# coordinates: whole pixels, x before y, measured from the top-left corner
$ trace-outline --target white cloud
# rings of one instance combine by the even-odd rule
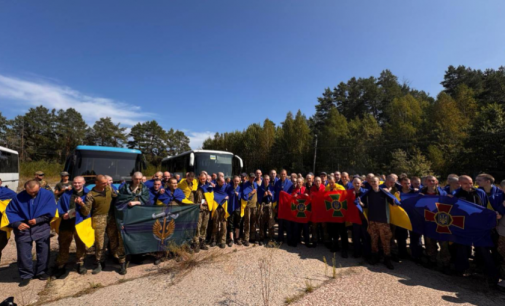
[[[204,141],[209,138],[214,138],[212,137],[216,134],[213,132],[208,131],[202,132],[195,132],[186,130],[182,130],[188,137],[190,140],[190,147],[193,149],[201,149]]]
[[[132,126],[138,122],[142,122],[154,116],[154,114],[142,111],[140,107],[106,98],[87,95],[68,87],[48,82],[44,80],[31,81],[5,76],[0,74],[0,98],[4,98],[16,102],[20,104],[11,106],[22,108],[27,106],[32,107],[42,105],[48,108],[63,109],[74,108],[81,114],[86,122],[91,125],[97,120],[102,117],[111,117],[114,122],[119,122],[123,125]]]

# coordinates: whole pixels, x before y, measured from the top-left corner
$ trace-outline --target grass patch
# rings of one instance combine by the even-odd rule
[[[304,293],[312,293],[315,289],[315,288],[310,281],[311,280],[306,280],[305,283],[306,286],[304,291],[306,292]]]

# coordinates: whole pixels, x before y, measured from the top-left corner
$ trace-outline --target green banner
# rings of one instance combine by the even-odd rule
[[[196,230],[200,209],[199,205],[184,205],[176,206],[139,206],[127,207],[121,210],[116,207],[115,212],[115,217],[123,239],[126,254],[138,254],[161,251],[167,251],[169,246],[173,244],[180,245],[190,242],[196,234]]]

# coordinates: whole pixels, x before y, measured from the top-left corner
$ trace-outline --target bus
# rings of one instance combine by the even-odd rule
[[[168,171],[174,174],[179,174],[181,178],[185,177],[186,172],[194,172],[197,176],[201,171],[205,171],[210,174],[214,173],[223,172],[225,177],[226,178],[241,174],[243,166],[243,162],[240,157],[230,152],[209,150],[192,150],[174,156],[170,156],[162,160],[162,165],[161,167],[163,171]]]
[[[16,192],[18,188],[19,182],[19,159],[18,152],[4,147],[0,146],[0,177],[2,180],[2,185]]]
[[[83,176],[86,181],[85,185],[89,188],[93,188],[95,181],[95,177],[100,174],[104,175],[108,175],[112,177],[115,186],[118,187],[122,182],[131,181],[131,177],[134,172],[146,170],[146,163],[141,151],[133,149],[111,147],[99,146],[92,146],[78,145],[67,159],[64,170],[68,172],[70,181],[77,176]]]

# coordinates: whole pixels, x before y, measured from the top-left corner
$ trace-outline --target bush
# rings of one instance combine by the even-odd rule
[[[43,171],[45,174],[45,179],[49,181],[59,181],[60,177],[60,172],[64,170],[64,165],[59,163],[54,162],[40,161],[33,161],[29,162],[20,162],[20,177],[25,179],[29,178],[33,178],[36,171]]]

